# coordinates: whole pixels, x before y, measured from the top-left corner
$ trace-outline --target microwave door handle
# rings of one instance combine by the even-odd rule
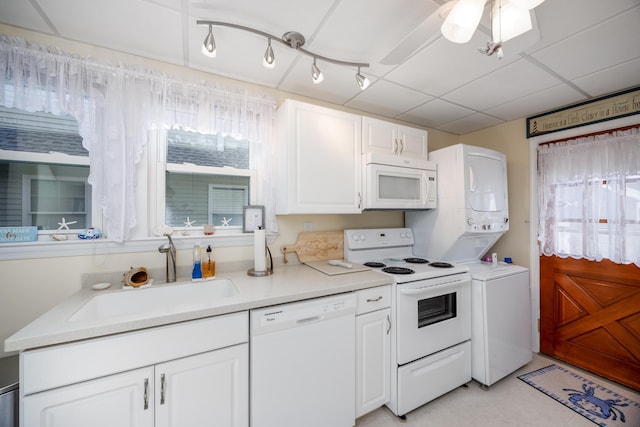
[[[426,286],[418,288],[413,288],[407,289],[400,287],[398,291],[400,294],[410,296],[423,294],[433,292],[431,291],[436,291],[440,294],[442,292],[450,289],[459,287],[464,281],[460,281],[450,282],[445,284],[437,285],[437,287],[431,286]]]

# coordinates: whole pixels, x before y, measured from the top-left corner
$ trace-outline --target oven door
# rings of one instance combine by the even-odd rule
[[[400,284],[397,285],[397,364],[402,365],[460,343],[471,339],[471,282],[469,273],[465,273],[443,277]]]
[[[378,164],[366,164],[364,168],[365,177],[364,209],[430,209],[436,207],[437,186],[436,179],[436,172],[432,170],[416,169],[412,168]]]

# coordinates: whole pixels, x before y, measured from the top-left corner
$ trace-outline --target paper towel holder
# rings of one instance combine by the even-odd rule
[[[268,246],[265,246],[267,254],[268,254],[269,258],[270,266],[265,269],[267,270],[263,271],[257,271],[253,268],[252,268],[247,271],[247,275],[255,277],[259,277],[268,276],[272,274],[273,274],[273,262],[272,255]]]

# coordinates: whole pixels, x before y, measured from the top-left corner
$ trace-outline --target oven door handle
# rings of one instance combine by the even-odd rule
[[[418,288],[411,288],[407,289],[400,287],[398,288],[398,292],[403,295],[407,295],[409,296],[413,295],[417,295],[435,292],[439,294],[449,289],[457,288],[461,285],[465,283],[465,281],[457,281],[453,282],[448,282],[443,284],[426,286]]]

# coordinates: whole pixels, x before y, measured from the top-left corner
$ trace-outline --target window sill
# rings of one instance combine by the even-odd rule
[[[94,255],[104,255],[122,253],[149,252],[157,251],[159,246],[167,241],[167,237],[149,237],[151,238],[133,240],[122,243],[114,242],[107,239],[87,240],[50,241],[44,240],[32,242],[10,243],[0,243],[0,260],[13,260]],[[254,244],[253,233],[224,234],[220,233],[213,236],[205,236],[201,235],[187,236],[177,235],[172,238],[177,249],[190,249],[197,242],[214,247],[250,246]],[[278,234],[267,234],[267,243],[271,244]]]

